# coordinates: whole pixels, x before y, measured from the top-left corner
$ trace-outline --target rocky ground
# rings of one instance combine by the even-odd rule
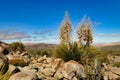
[[[61,59],[60,58],[56,58],[46,57],[46,55],[43,56],[36,59],[35,58],[29,59],[27,52],[22,52],[22,53],[19,51],[13,52],[9,52],[9,45],[4,43],[0,42],[0,80],[80,80],[82,78],[86,78],[87,76],[86,77],[84,66],[75,61],[71,60],[67,62],[65,62]],[[105,64],[103,64],[103,72],[104,80],[116,80],[116,79],[120,80],[120,68],[113,67]]]
[[[37,59],[32,60],[29,65],[23,67],[19,65],[19,67],[17,64],[17,66],[10,64],[8,66],[8,70],[5,74],[11,73],[10,74],[9,80],[62,80],[60,79],[67,80],[78,80],[83,77],[85,77],[84,71],[84,67],[80,64],[77,62],[72,60],[67,62],[65,62],[61,59],[57,58],[59,59],[47,58],[46,56],[42,56],[44,57],[41,57]]]
[[[104,80],[120,80],[120,68],[114,67],[111,66],[104,63],[103,62],[103,67],[104,65],[102,72],[103,70]]]
[[[27,54],[27,52],[24,52],[20,53],[20,51],[12,52],[14,51],[9,52],[8,44],[1,43],[0,46],[0,80],[78,80],[84,77],[85,77],[84,68],[82,65],[77,62],[72,60],[67,62],[65,62],[61,59],[59,58],[55,59],[55,58],[46,57],[46,55],[44,55],[44,56],[37,59],[34,58],[30,59],[29,58]]]

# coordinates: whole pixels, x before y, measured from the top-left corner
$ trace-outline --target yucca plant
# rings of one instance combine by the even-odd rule
[[[61,44],[63,44],[63,43],[67,45],[68,48],[70,48],[71,39],[71,35],[72,29],[71,24],[69,20],[68,13],[66,11],[64,19],[60,27],[60,32],[59,36]]]
[[[88,47],[89,47],[92,42],[93,39],[92,36],[91,24],[90,19],[89,17],[88,22],[89,23],[85,24],[86,18],[85,16],[82,20],[82,21],[80,25],[77,30],[78,39],[79,41],[78,40],[79,46],[80,46],[84,44]]]

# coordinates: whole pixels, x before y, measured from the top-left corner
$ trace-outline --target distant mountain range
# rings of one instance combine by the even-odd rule
[[[114,43],[110,43],[98,44],[93,44],[93,46],[100,47],[107,47],[112,46],[116,46],[120,45],[120,42],[112,42]]]
[[[57,45],[58,44],[48,44],[42,43],[36,44],[32,43],[29,43],[25,44],[26,49],[55,49]]]
[[[114,42],[112,43],[100,44],[96,44],[92,45],[100,49],[105,50],[120,51],[120,42]]]
[[[41,43],[37,44],[31,43],[27,43],[26,45],[25,43],[26,49],[55,49],[57,46],[57,44],[49,44]],[[94,46],[101,49],[113,49],[117,50],[120,49],[120,42],[115,42],[113,43],[98,44],[91,44]]]

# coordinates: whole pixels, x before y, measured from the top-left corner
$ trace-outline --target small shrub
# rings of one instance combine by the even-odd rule
[[[49,55],[48,51],[44,50],[41,52],[41,56],[45,56],[43,55],[49,56]]]
[[[19,42],[14,42],[10,44],[10,48],[14,51],[16,52],[17,50],[21,52],[25,51],[25,47],[23,43]]]
[[[39,56],[40,54],[41,56],[41,50],[37,50],[35,54]]]
[[[119,68],[120,66],[120,62],[115,62],[114,66]]]

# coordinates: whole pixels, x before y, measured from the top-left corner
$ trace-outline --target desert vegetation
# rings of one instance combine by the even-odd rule
[[[23,43],[19,41],[20,42],[14,42],[10,44],[10,46],[11,50],[15,52],[18,51],[22,52],[25,51],[25,47]]]
[[[87,79],[92,80],[97,80],[101,78],[100,68],[100,64],[104,62],[109,62],[107,58],[104,53],[104,56],[102,55],[103,53],[99,50],[98,49],[93,47],[92,45],[91,47],[91,44],[93,40],[91,26],[90,18],[88,18],[88,20],[87,24],[85,24],[86,22],[86,17],[83,17],[83,18],[80,25],[78,27],[77,32],[76,30],[78,37],[78,41],[72,41],[71,38],[72,35],[71,34],[72,29],[68,16],[68,14],[65,14],[65,17],[60,28],[60,42],[61,42],[58,46],[56,50],[57,57],[61,58],[65,61],[74,60],[84,65],[85,67],[86,73],[88,77],[87,78]],[[100,75],[98,75],[99,73]]]

